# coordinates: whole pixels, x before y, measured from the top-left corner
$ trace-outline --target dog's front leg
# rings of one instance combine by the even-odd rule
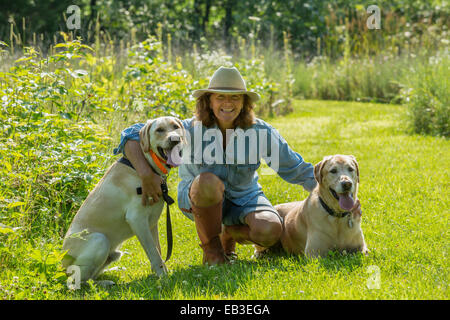
[[[324,242],[319,235],[315,234],[308,234],[308,236],[305,248],[305,256],[312,258],[325,257],[327,256],[329,249],[322,243]]]
[[[161,256],[161,249],[159,239],[158,224],[155,224],[154,226],[150,228],[150,231],[156,244],[156,246]]]
[[[157,248],[157,243],[154,239],[150,231],[148,220],[148,216],[144,214],[140,214],[139,210],[129,210],[126,215],[126,220],[129,225],[134,233],[137,237],[140,243],[144,249],[150,261],[152,270],[159,276],[165,275],[168,271],[161,257],[160,253]]]

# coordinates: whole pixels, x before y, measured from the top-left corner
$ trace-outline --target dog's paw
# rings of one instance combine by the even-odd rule
[[[261,259],[268,255],[269,251],[267,248],[259,247],[261,246],[254,245],[255,250],[251,258],[254,259]]]
[[[368,256],[370,252],[370,250],[366,247],[364,247],[361,252],[363,254],[366,256]]]
[[[154,271],[158,277],[162,277],[168,274],[168,270],[167,266],[163,263],[160,265],[156,266],[152,266],[152,271]]]

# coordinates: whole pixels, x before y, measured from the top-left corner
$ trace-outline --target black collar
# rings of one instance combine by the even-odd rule
[[[123,157],[122,157],[117,161],[128,166],[135,170],[134,166],[132,164],[127,158]],[[152,165],[149,165],[153,172],[158,175],[161,176],[153,167]],[[172,168],[171,165],[170,168]]]
[[[319,200],[324,209],[332,216],[334,217],[341,218],[346,216],[351,213],[349,212],[338,213],[331,209],[319,195]]]
[[[117,161],[128,166],[132,168],[133,169],[135,169],[131,163],[127,158],[123,157],[121,158]]]

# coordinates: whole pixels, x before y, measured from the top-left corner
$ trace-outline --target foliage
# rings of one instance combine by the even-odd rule
[[[264,47],[273,46],[279,49],[283,48],[284,32],[287,33],[296,57],[312,57],[317,51],[317,39],[321,39],[322,47],[326,55],[337,57],[344,53],[339,48],[343,45],[342,28],[347,27],[351,40],[353,49],[358,52],[358,43],[367,32],[365,23],[369,15],[365,9],[374,2],[369,0],[333,0],[321,1],[303,0],[281,1],[264,0],[258,1],[215,0],[93,0],[82,0],[75,3],[80,7],[81,21],[81,29],[74,31],[88,43],[94,43],[101,32],[107,40],[121,41],[145,40],[149,34],[156,34],[159,28],[166,45],[169,34],[179,55],[194,44],[208,43],[212,51],[221,46],[229,53],[240,51],[240,38],[261,43]],[[42,38],[46,48],[58,37],[60,31],[69,32],[65,24],[67,6],[74,4],[69,1],[39,1],[20,0],[10,4],[0,5],[0,39],[7,40],[13,39],[14,43],[24,45],[31,42],[33,38]],[[388,32],[382,38],[379,33],[373,33],[368,39],[373,51],[378,50],[378,46],[385,41],[402,43],[403,39],[400,35],[407,31],[418,35],[427,33],[429,25],[437,25],[439,30],[448,25],[449,7],[447,1],[437,0],[430,1],[385,0],[377,2],[382,14],[382,29]]]
[[[430,57],[428,63],[416,66],[412,66],[410,76],[402,92],[405,102],[410,108],[410,117],[413,131],[422,134],[440,135],[448,138],[450,135],[450,100],[448,82],[450,67],[450,56],[446,53],[442,53],[435,56]]]
[[[2,210],[1,219],[9,224],[23,226],[21,232],[27,235],[40,234],[49,236],[53,233],[60,234],[70,218],[69,213],[85,196],[95,177],[103,168],[104,154],[104,142],[109,139],[106,135],[104,129],[88,120],[72,121],[80,115],[74,106],[75,90],[73,83],[77,83],[83,88],[83,84],[78,78],[86,73],[79,70],[67,69],[68,60],[82,56],[70,49],[45,59],[39,59],[37,53],[31,48],[26,50],[25,57],[17,60],[9,72],[0,74],[1,80],[1,110],[0,125],[2,129],[0,148],[2,159],[1,167],[2,173],[0,182],[2,186],[1,201]]]
[[[188,114],[189,107],[194,102],[191,94],[194,82],[189,73],[185,71],[179,61],[173,64],[169,62],[164,61],[161,44],[154,39],[149,39],[132,47],[129,54],[129,60],[124,72],[124,82],[119,91],[119,95],[132,98],[132,102],[128,102],[137,111],[142,115],[142,111],[149,118],[153,117],[157,114],[163,114],[181,117]]]

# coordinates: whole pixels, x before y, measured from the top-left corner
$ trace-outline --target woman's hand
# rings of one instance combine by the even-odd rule
[[[151,172],[142,176],[140,175],[142,182],[142,205],[144,206],[148,205],[152,205],[158,202],[159,198],[162,194],[161,188],[161,184],[163,181],[162,177],[156,174],[150,170]]]
[[[162,197],[161,184],[163,181],[162,177],[153,172],[144,155],[140,146],[139,142],[132,140],[128,140],[125,145],[125,152],[126,156],[131,162],[142,181],[142,205],[152,205],[158,202],[161,195]]]

